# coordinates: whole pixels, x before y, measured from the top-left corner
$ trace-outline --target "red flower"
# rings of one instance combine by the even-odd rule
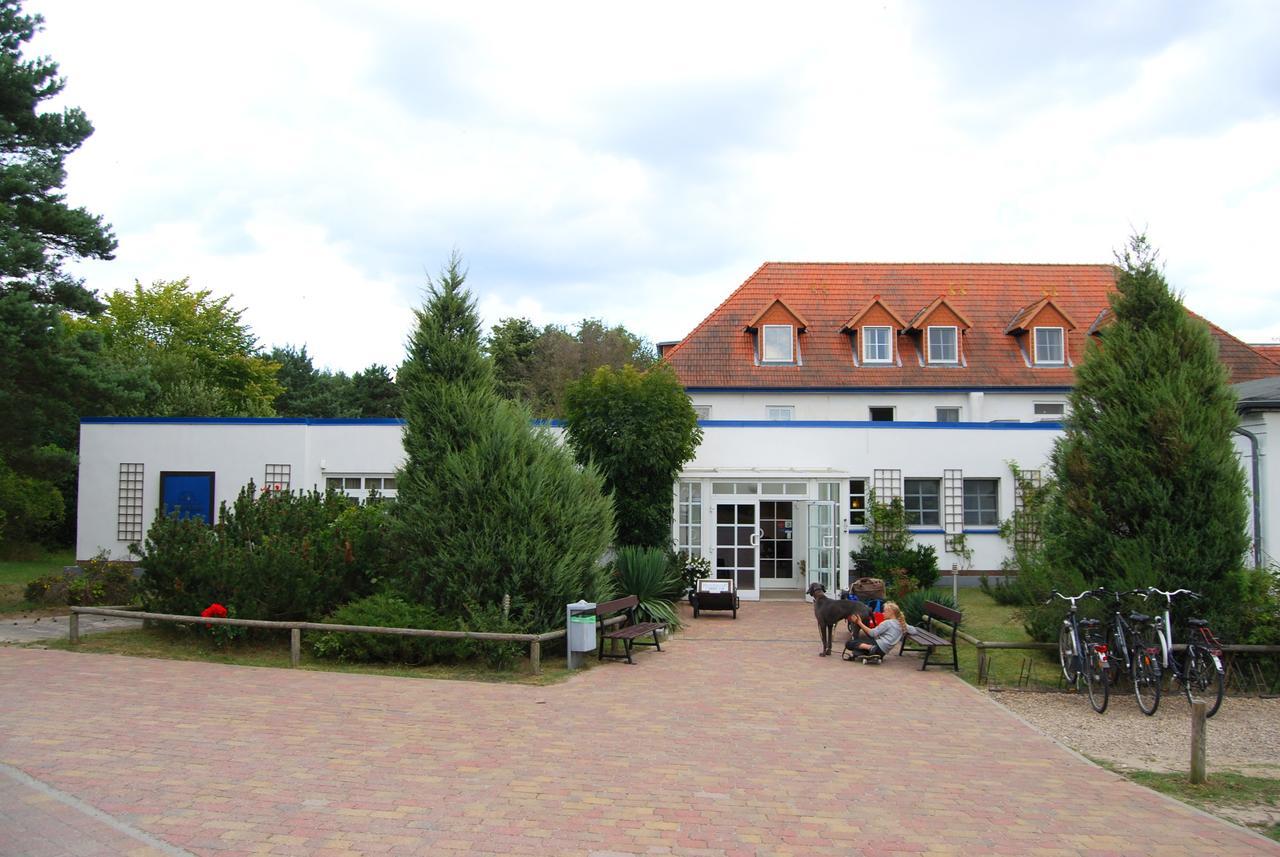
[[[222,605],[217,603],[213,603],[203,610],[200,615],[206,618],[226,618],[228,614],[226,608]]]

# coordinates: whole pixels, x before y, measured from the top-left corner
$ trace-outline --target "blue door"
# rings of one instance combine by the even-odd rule
[[[214,498],[214,472],[162,472],[160,478],[161,512],[166,516],[176,513],[181,518],[199,518],[210,524],[213,524]]]

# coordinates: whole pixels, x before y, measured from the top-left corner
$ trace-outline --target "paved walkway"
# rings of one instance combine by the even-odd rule
[[[57,639],[66,640],[69,636],[68,624],[70,616],[66,615],[37,617],[19,616],[0,617],[0,644],[40,642]],[[142,626],[142,620],[81,614],[79,631],[83,635],[126,628],[137,628]]]
[[[11,648],[0,649],[0,761],[170,847],[201,855],[596,854],[765,855],[798,854],[1280,854],[1280,845],[1160,797],[1071,754],[942,670],[920,673],[910,656],[870,667],[817,656],[817,632],[806,604],[746,604],[735,623],[727,614],[702,617],[660,653],[642,652],[635,666],[608,662],[555,687],[542,688],[246,668]]]

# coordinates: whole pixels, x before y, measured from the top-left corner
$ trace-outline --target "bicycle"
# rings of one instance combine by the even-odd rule
[[[1123,598],[1135,595],[1147,595],[1147,590],[1134,590],[1121,593],[1100,588],[1097,593],[1110,596],[1113,603],[1105,637],[1110,647],[1110,678],[1113,683],[1118,682],[1122,668],[1129,675],[1140,710],[1147,716],[1153,715],[1159,706],[1161,687],[1160,651],[1152,617],[1132,611],[1126,616],[1123,610]]]
[[[1193,700],[1193,689],[1210,703],[1205,715],[1210,718],[1218,711],[1224,698],[1225,678],[1221,655],[1221,645],[1214,636],[1206,619],[1187,618],[1188,637],[1182,665],[1174,658],[1172,648],[1173,643],[1170,611],[1174,596],[1185,594],[1198,601],[1199,595],[1186,589],[1167,592],[1151,587],[1147,589],[1148,595],[1163,595],[1166,602],[1163,613],[1155,618],[1155,627],[1161,650],[1162,667],[1170,676],[1170,685],[1175,679],[1180,684],[1189,703]],[[1205,694],[1212,689],[1212,699]]]
[[[1093,591],[1085,591],[1076,596],[1066,596],[1053,589],[1052,595],[1068,602],[1069,611],[1061,626],[1059,636],[1059,655],[1064,678],[1069,686],[1078,689],[1081,677],[1085,678],[1085,683],[1091,706],[1098,713],[1104,713],[1109,700],[1109,688],[1106,680],[1107,664],[1106,648],[1099,633],[1100,620],[1079,617],[1077,602],[1087,597],[1095,597]],[[1053,604],[1053,598],[1049,598],[1044,605]]]

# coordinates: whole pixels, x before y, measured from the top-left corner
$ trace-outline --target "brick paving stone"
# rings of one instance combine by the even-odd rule
[[[941,669],[922,674],[910,655],[870,667],[821,657],[811,609],[802,603],[746,604],[736,621],[717,614],[694,621],[659,652],[643,651],[634,665],[606,662],[550,688],[238,667],[13,648],[0,651],[0,760],[152,836],[197,854],[341,855],[374,854],[669,854],[681,857],[841,853],[896,854],[1278,854],[1280,845],[1149,792],[1070,753]],[[0,836],[38,819],[42,810],[0,798]],[[85,843],[98,834],[91,825],[74,829]]]

